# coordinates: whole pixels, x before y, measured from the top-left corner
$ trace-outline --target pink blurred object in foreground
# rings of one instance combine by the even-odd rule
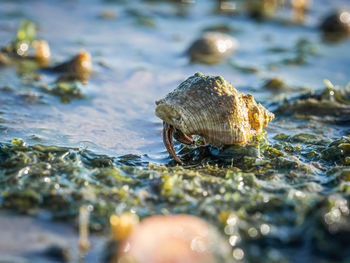
[[[213,228],[202,220],[194,216],[184,215],[160,216],[154,216],[143,220],[141,224],[137,226],[119,248],[118,259],[116,262],[151,263],[205,263],[226,262],[222,257],[230,252],[227,245]]]

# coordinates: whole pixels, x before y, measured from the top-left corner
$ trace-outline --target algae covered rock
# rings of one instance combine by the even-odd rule
[[[348,85],[345,87],[334,86],[327,80],[325,80],[326,88],[315,92],[311,92],[297,97],[286,102],[277,109],[277,112],[284,114],[291,115],[296,115],[314,119],[321,121],[339,123],[343,123],[345,124],[350,122],[350,86]]]

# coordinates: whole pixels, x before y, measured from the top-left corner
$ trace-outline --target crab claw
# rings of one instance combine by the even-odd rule
[[[163,130],[162,132],[163,142],[167,150],[172,157],[179,163],[183,163],[181,159],[177,156],[174,149],[173,140],[173,135],[175,128],[171,125],[166,122],[163,122]]]

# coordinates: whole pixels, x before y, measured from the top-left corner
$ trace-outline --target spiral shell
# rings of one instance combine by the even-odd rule
[[[78,53],[78,54],[68,61],[65,62],[55,66],[50,69],[55,72],[59,72],[67,75],[71,77],[76,78],[82,80],[87,80],[90,76],[92,72],[92,64],[91,57],[90,53],[89,53],[84,50],[83,50]]]
[[[156,101],[157,106],[155,112],[158,117],[171,125],[185,134],[202,136],[211,144],[216,146],[235,144],[243,144],[252,139],[252,137],[261,133],[264,126],[274,118],[274,114],[270,112],[261,105],[256,103],[252,95],[246,95],[236,90],[231,84],[219,76],[212,76],[196,73],[180,84],[174,91],[170,93],[163,99]]]

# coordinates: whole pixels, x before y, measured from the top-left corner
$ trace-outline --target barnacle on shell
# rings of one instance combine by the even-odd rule
[[[180,84],[175,90],[171,92],[163,99],[156,101],[157,106],[155,112],[158,117],[175,129],[179,131],[184,135],[198,135],[204,137],[207,142],[213,145],[222,146],[220,145],[243,144],[252,139],[252,137],[261,133],[264,126],[274,118],[274,114],[270,112],[260,104],[256,103],[252,95],[246,95],[236,90],[231,84],[219,76],[212,76],[196,73]]]

